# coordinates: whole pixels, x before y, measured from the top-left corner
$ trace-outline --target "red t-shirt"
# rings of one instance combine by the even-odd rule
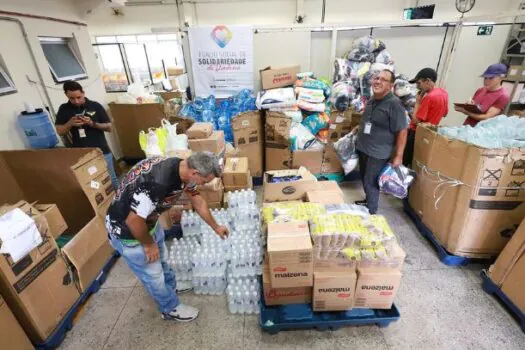
[[[448,93],[444,89],[440,88],[433,88],[432,90],[425,94],[421,102],[418,110],[416,116],[420,121],[430,123],[434,125],[438,125],[443,117],[447,115],[448,111]],[[414,130],[416,129],[416,125],[412,122],[409,127]]]
[[[473,100],[481,112],[485,113],[492,107],[499,108],[502,112],[510,101],[509,96],[504,88],[502,87],[499,89],[494,91],[490,91],[485,87],[483,87],[478,89],[473,96]],[[479,121],[468,116],[463,125],[468,125],[475,126]]]

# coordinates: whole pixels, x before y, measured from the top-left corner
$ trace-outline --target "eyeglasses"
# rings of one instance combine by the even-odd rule
[[[390,83],[390,80],[385,78],[382,78],[378,76],[375,76],[371,79],[374,81],[380,81],[382,83]]]

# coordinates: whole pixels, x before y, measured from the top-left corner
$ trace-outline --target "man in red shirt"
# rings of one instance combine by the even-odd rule
[[[469,103],[471,104],[475,104],[482,113],[475,113],[468,111],[461,107],[456,106],[455,110],[468,116],[463,125],[469,125],[473,127],[480,121],[494,117],[501,114],[503,112],[510,100],[509,96],[502,86],[502,81],[507,73],[507,66],[503,64],[493,64],[488,67],[482,76],[484,79],[484,86],[478,89]]]
[[[409,128],[407,140],[407,144],[404,155],[403,164],[409,168],[412,162],[417,124],[424,122],[439,126],[440,120],[448,114],[448,94],[444,89],[436,87],[437,75],[436,71],[431,68],[425,68],[418,72],[415,78],[409,81],[413,84],[415,83],[419,91],[416,97],[416,103]]]

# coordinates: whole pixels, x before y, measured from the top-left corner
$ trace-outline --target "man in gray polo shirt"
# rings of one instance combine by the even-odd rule
[[[367,206],[371,214],[376,214],[378,207],[379,196],[378,177],[383,167],[390,161],[395,168],[402,164],[404,148],[406,144],[408,124],[405,111],[399,99],[393,95],[392,90],[395,77],[391,71],[383,70],[376,76],[372,78],[373,97],[367,105],[363,114],[358,133],[357,145],[360,173],[366,199],[355,203]]]

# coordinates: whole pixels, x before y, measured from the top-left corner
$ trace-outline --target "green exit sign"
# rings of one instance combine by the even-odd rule
[[[487,25],[485,26],[478,26],[477,35],[491,35],[493,30],[493,26],[491,25]]]

